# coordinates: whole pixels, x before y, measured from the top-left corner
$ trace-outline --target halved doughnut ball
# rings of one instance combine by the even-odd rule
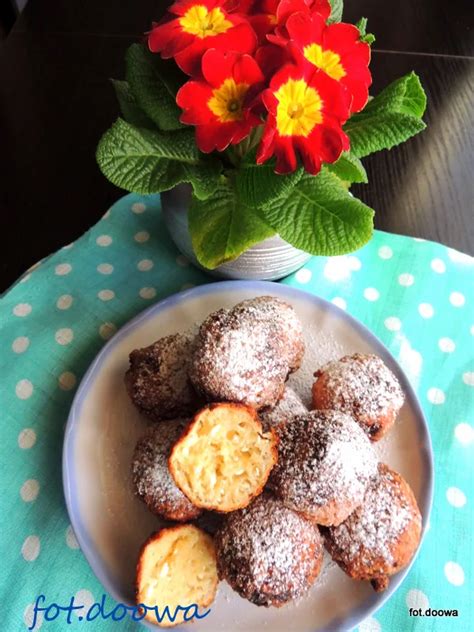
[[[378,475],[373,481],[366,492],[363,503],[340,525],[328,528],[325,533],[327,547],[333,559],[351,578],[370,581],[377,592],[387,589],[389,577],[403,568],[410,562],[419,544],[421,536],[421,514],[412,490],[402,476],[384,464],[379,464]]]
[[[279,607],[292,600],[301,597],[315,581],[320,571],[323,555],[322,540],[317,526],[300,515],[284,506],[281,502],[265,492],[257,498],[246,508],[230,514],[222,528],[217,533],[215,539],[219,577],[226,580],[241,596],[260,606],[274,606]]]
[[[161,615],[167,609],[174,621],[166,614],[159,624],[164,627],[174,626],[190,619],[186,618],[196,612],[188,606],[194,604],[201,609],[210,605],[214,599],[218,583],[215,550],[212,538],[194,525],[179,525],[173,527],[165,528],[152,535],[143,545],[138,559],[136,581],[136,596],[137,604],[146,606],[150,609],[156,607]],[[158,623],[154,612],[147,612],[145,618],[153,623]]]
[[[195,506],[207,509],[228,512],[244,507],[261,492],[277,459],[276,437],[272,430],[265,433],[254,409],[245,405],[233,403],[209,404],[198,412],[173,448],[169,461],[169,469],[177,485]]]
[[[328,363],[314,374],[317,379],[312,388],[312,395],[313,407],[320,410],[333,409],[350,414],[360,425],[372,441],[378,441],[390,430],[404,401],[403,392],[396,377],[377,355],[356,353],[350,356],[345,356],[338,360]]]

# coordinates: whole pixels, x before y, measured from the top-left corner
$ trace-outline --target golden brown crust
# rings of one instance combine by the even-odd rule
[[[148,613],[144,618],[161,627],[171,627],[184,622],[183,614],[175,609],[179,606],[185,607],[194,603],[200,608],[205,608],[213,602],[217,591],[218,581],[215,550],[212,538],[206,533],[194,525],[187,524],[167,527],[155,532],[145,541],[140,550],[136,568],[135,592],[137,605],[145,605],[152,609],[156,605],[161,615],[167,605],[171,614],[178,614],[173,622],[166,615],[162,622],[157,622],[155,615]],[[155,551],[160,551],[162,555],[157,555]],[[195,586],[189,586],[194,580]],[[192,546],[187,546],[188,540]]]
[[[421,515],[413,493],[407,482],[397,473],[384,464],[379,464],[379,474],[367,491],[363,504],[340,525],[325,530],[325,538],[326,546],[331,556],[348,575],[355,579],[371,581],[375,591],[383,591],[388,585],[389,577],[403,568],[410,562],[419,544],[421,536]]]
[[[197,413],[174,446],[169,457],[169,470],[176,484],[195,506],[209,510],[227,513],[244,507],[262,492],[278,456],[277,437],[272,429],[264,433],[262,425],[254,408],[243,404],[225,402],[208,404]]]

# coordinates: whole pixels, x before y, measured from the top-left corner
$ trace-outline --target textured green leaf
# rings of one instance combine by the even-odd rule
[[[135,97],[131,91],[127,81],[116,80],[112,79],[112,82],[123,118],[129,123],[138,127],[142,127],[150,129],[154,129],[155,125],[141,109],[138,105]]]
[[[303,169],[298,169],[294,173],[285,175],[279,175],[274,172],[274,161],[272,160],[262,165],[257,165],[255,161],[255,156],[256,152],[252,151],[245,158],[236,172],[236,177],[235,181],[236,191],[243,203],[253,208],[257,208],[265,205],[280,197],[288,195],[290,191],[302,177],[303,173]]]
[[[363,16],[356,24],[356,26],[360,32],[360,40],[370,45],[372,45],[376,40],[375,36],[371,33],[366,33],[367,24],[368,20]]]
[[[305,175],[287,198],[282,198],[270,206],[259,211],[263,217],[275,230],[280,236],[294,246],[316,255],[339,255],[351,252],[363,246],[371,237],[373,230],[373,211],[359,200],[353,197],[345,188],[338,177],[324,169],[316,176]]]
[[[366,170],[359,159],[350,152],[344,152],[336,163],[328,164],[326,166],[328,170],[338,176],[343,181],[351,183],[367,183],[368,181]]]
[[[343,10],[343,0],[330,0],[331,8],[332,8],[330,17],[329,18],[328,23],[341,22],[342,18]]]
[[[392,83],[378,95],[369,101],[363,111],[351,117],[344,127],[344,131],[348,134],[351,142],[351,152],[359,158],[383,149],[389,149],[403,142],[423,130],[426,126],[421,118],[426,106],[426,97],[418,77],[413,72]]]
[[[178,183],[187,182],[192,184],[195,195],[202,200],[209,197],[216,189],[219,184],[222,165],[218,159],[203,156],[198,150],[195,144],[193,131],[189,129],[175,131],[171,133],[154,131],[134,127],[123,120],[119,118],[116,123],[104,134],[97,148],[97,161],[104,175],[115,185],[129,191],[144,194],[157,193],[171,188]]]
[[[188,220],[194,252],[202,265],[210,269],[236,258],[251,246],[275,234],[274,230],[266,224],[264,220],[240,200],[234,189],[228,181],[222,183],[214,194],[204,202],[193,197],[189,212]]]
[[[126,52],[126,78],[139,106],[160,130],[167,131],[175,130],[184,127],[179,121],[181,111],[175,100],[176,94],[180,86],[186,81],[186,77],[179,70],[174,62],[162,60],[159,55],[151,53],[142,44],[132,44]]]

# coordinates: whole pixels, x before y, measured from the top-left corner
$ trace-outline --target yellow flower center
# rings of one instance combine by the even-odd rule
[[[179,19],[179,23],[185,32],[196,36],[201,39],[218,35],[225,32],[232,27],[232,23],[226,19],[224,14],[220,8],[214,8],[209,11],[205,5],[194,5]]]
[[[342,66],[339,54],[330,50],[323,50],[319,44],[313,43],[305,47],[303,52],[306,59],[319,68],[332,78],[338,81],[346,75],[344,67]]]
[[[301,136],[306,137],[311,133],[315,126],[321,123],[323,118],[321,111],[323,102],[318,92],[313,88],[307,85],[303,79],[289,79],[286,83],[281,86],[275,94],[278,101],[276,117],[277,121],[277,128],[280,136]]]
[[[233,78],[226,78],[219,88],[213,90],[213,95],[209,100],[207,105],[213,114],[216,115],[221,123],[231,122],[241,120],[243,116],[242,109],[243,102],[248,89],[249,85],[245,83],[236,83]]]

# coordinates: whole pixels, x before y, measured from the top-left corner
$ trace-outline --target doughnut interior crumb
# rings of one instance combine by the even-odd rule
[[[261,492],[277,459],[276,436],[272,430],[265,433],[254,409],[245,405],[233,403],[220,403],[207,406],[197,413],[191,424],[173,448],[169,461],[169,468],[176,483],[186,496],[198,507],[225,512],[233,511],[248,505],[252,498]]]
[[[165,613],[159,625],[163,627],[169,627],[183,623],[186,619],[185,607],[195,604],[199,607],[207,607],[214,599],[216,593],[218,581],[215,550],[212,538],[196,526],[187,524],[163,529],[150,537],[142,548],[137,567],[137,604],[143,604],[150,608],[157,607],[161,615]],[[147,612],[145,618],[153,623],[157,624],[155,612]]]

